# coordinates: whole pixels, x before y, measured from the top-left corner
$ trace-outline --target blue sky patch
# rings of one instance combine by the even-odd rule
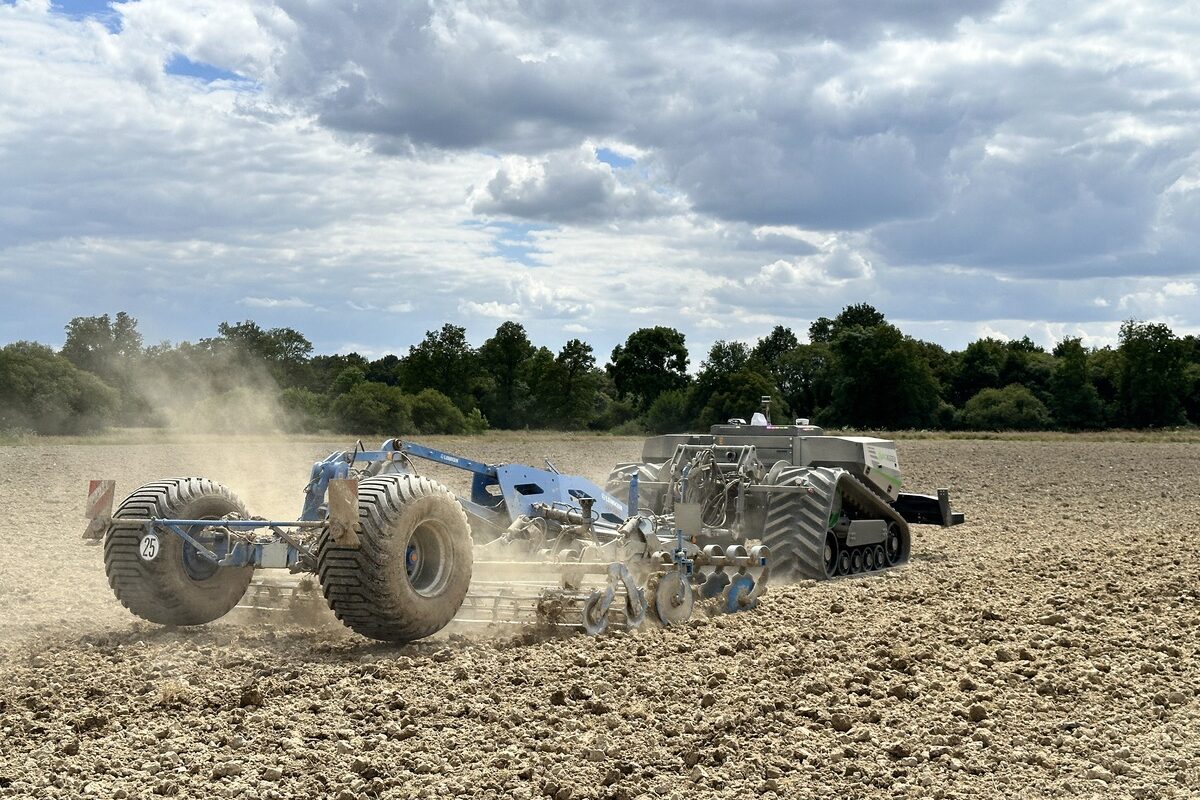
[[[52,11],[76,20],[91,19],[101,23],[112,33],[118,33],[121,29],[121,17],[114,7],[115,3],[110,0],[56,0],[51,4]]]
[[[245,79],[236,73],[207,64],[193,61],[180,54],[175,54],[166,65],[165,70],[167,74],[194,77],[207,82],[219,80],[239,81]]]
[[[542,266],[537,257],[540,251],[532,236],[535,231],[550,230],[552,226],[502,221],[492,221],[468,220],[465,225],[482,228],[492,234],[493,253],[501,258],[528,266]]]
[[[602,148],[596,149],[596,157],[598,161],[608,164],[615,169],[624,169],[632,166],[636,163],[635,159],[623,156],[607,148]]]

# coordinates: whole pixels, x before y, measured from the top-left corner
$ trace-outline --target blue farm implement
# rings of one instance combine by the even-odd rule
[[[86,537],[102,542],[109,582],[121,602],[143,619],[170,625],[198,625],[217,619],[239,604],[286,609],[318,585],[327,604],[346,625],[365,636],[386,641],[408,641],[430,635],[455,620],[494,623],[534,621],[599,633],[611,625],[635,629],[649,617],[666,626],[684,623],[700,600],[729,613],[754,607],[765,590],[769,570],[774,580],[822,580],[879,573],[909,561],[912,525],[957,526],[965,516],[952,510],[948,489],[929,495],[904,492],[895,443],[871,437],[831,436],[802,418],[789,425],[771,425],[767,405],[749,424],[737,418],[704,434],[663,435],[646,440],[640,461],[617,465],[603,489],[583,478],[519,464],[490,465],[395,438],[376,449],[335,452],[312,467],[299,520],[254,518],[228,488],[204,478],[177,478],[144,485],[112,511],[112,482],[92,482]],[[461,498],[415,469],[420,460],[468,472],[471,491]]]
[[[86,538],[102,542],[109,582],[120,601],[137,616],[165,625],[199,625],[215,620],[239,605],[279,609],[304,607],[318,584],[330,609],[348,626],[364,636],[387,641],[409,641],[433,634],[454,620],[485,623],[532,622],[599,633],[611,625],[635,629],[649,617],[667,626],[687,621],[698,598],[731,612],[754,607],[766,586],[769,552],[763,545],[744,546],[729,530],[715,537],[700,524],[701,506],[683,501],[669,516],[639,510],[636,477],[620,499],[581,477],[519,464],[492,465],[393,438],[374,450],[337,451],[312,467],[299,520],[254,518],[228,488],[205,478],[171,478],[140,487],[112,510],[112,481],[92,482]],[[417,459],[467,471],[471,484],[469,496],[457,497],[442,484],[417,473]]]

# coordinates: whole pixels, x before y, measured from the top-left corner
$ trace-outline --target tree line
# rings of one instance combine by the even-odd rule
[[[774,423],[804,416],[826,426],[867,429],[1080,430],[1200,425],[1200,343],[1195,336],[1178,337],[1164,324],[1129,320],[1122,325],[1116,347],[1086,348],[1078,338],[1065,338],[1049,351],[1029,340],[982,338],[955,352],[906,335],[869,304],[857,304],[810,324],[805,342],[782,324],[753,344],[718,340],[693,374],[683,332],[662,325],[633,331],[601,367],[590,344],[574,338],[557,351],[533,343],[521,323],[506,321],[480,347],[471,347],[463,327],[447,323],[401,354],[370,360],[358,354],[314,355],[312,342],[294,328],[263,328],[253,321],[219,324],[214,338],[145,346],[136,319],[125,313],[71,319],[61,351],[27,341],[0,348],[0,429],[25,429],[48,434],[89,432],[111,426],[191,425],[195,429],[236,431],[271,426],[289,430],[379,434],[471,433],[489,429],[547,429],[661,433],[698,429],[735,417],[748,417],[769,395]]]

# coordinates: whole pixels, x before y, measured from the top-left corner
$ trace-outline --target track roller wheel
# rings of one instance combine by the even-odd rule
[[[826,577],[832,577],[837,575],[840,555],[843,548],[832,530],[826,533],[823,555],[824,568]]]
[[[909,535],[907,530],[902,529],[900,525],[895,522],[891,522],[888,527],[887,535],[884,545],[887,564],[893,566],[907,561],[909,554]]]
[[[884,544],[878,544],[873,548],[875,568],[878,569],[883,569],[888,566]]]

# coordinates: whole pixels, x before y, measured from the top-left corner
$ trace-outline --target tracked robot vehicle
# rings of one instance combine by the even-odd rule
[[[772,577],[777,580],[822,579],[886,569],[907,562],[911,548],[910,524],[956,525],[964,522],[964,514],[952,511],[949,489],[938,489],[934,496],[901,492],[901,474],[894,442],[871,437],[830,436],[804,418],[783,426],[769,425],[769,398],[763,397],[763,411],[754,415],[750,424],[739,418],[711,428],[710,433],[656,436],[645,441],[641,461],[618,465],[609,478],[606,491],[648,516],[677,515],[681,504],[699,506],[701,519],[690,528],[697,544],[756,541],[770,548]]]

